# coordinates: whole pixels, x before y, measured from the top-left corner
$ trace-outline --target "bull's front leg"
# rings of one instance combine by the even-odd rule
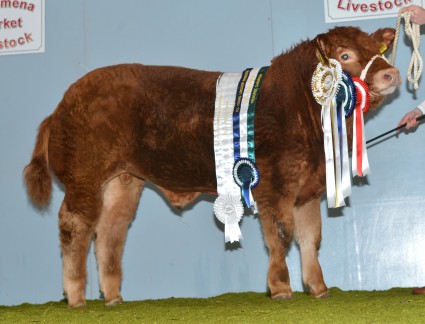
[[[293,210],[292,204],[282,201],[275,206],[271,206],[269,202],[263,202],[258,199],[259,212],[266,243],[269,251],[268,285],[273,299],[292,299],[292,290],[290,286],[290,279],[286,261],[286,256],[287,250],[292,240],[294,231]]]
[[[318,250],[320,246],[321,238],[321,223],[320,202],[320,198],[317,198],[302,206],[294,207],[295,234],[294,237],[298,244],[301,252],[302,274],[304,285],[308,288],[311,295],[318,298],[327,297],[329,293],[324,281],[320,264],[318,258]]]

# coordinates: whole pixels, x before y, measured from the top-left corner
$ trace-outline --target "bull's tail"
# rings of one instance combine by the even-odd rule
[[[52,178],[50,172],[49,166],[48,147],[50,131],[50,125],[51,117],[47,117],[41,124],[37,138],[31,161],[24,169],[24,178],[28,195],[37,206],[41,208],[46,207],[50,201],[52,189]]]

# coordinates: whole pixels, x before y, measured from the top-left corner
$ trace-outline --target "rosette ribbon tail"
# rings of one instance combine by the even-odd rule
[[[229,242],[231,243],[236,242],[243,238],[238,222],[230,221],[226,220],[224,224],[225,228],[225,232],[224,234],[225,238],[225,242]]]
[[[250,189],[251,185],[251,181],[244,181],[242,187],[242,195],[246,206],[249,208],[251,207],[251,201],[250,197],[252,197],[251,191]]]
[[[339,178],[337,180],[337,185],[340,189],[339,193],[341,197],[339,196],[340,206],[344,206],[346,202],[343,200],[351,194],[351,187],[349,161],[347,136],[345,114],[345,108],[344,104],[348,102],[347,98],[348,94],[347,89],[343,84],[339,88],[336,99],[336,113],[338,136],[339,148],[335,148],[335,150],[339,149],[339,163],[335,163],[336,174]]]
[[[335,157],[334,164],[336,196],[336,207],[340,207],[345,206],[345,198],[349,196],[351,192],[351,187],[349,167],[348,152],[347,137],[345,123],[345,115],[343,112],[343,107],[341,101],[335,101],[331,108],[331,118],[333,129],[333,133],[334,141],[333,146]]]
[[[342,178],[341,182],[342,186],[342,191],[344,198],[345,198],[351,195],[351,184],[350,163],[348,149],[348,142],[346,126],[345,114],[343,112],[342,114],[342,147],[341,151],[342,159]]]
[[[322,118],[324,137],[324,149],[325,153],[326,173],[326,180],[327,200],[329,208],[336,208],[336,195],[335,180],[334,157],[334,153],[333,146],[334,148],[332,132],[331,115],[331,105],[324,105],[322,108]]]
[[[370,173],[370,169],[368,159],[365,137],[364,126],[364,122],[363,115],[369,108],[369,100],[370,95],[369,90],[367,86],[362,80],[357,78],[353,78],[356,88],[357,101],[356,106],[354,111],[353,126],[353,137],[352,160],[352,168],[353,176],[364,176]]]
[[[342,126],[338,117],[338,106],[335,98],[331,103],[331,121],[333,141],[334,163],[334,167],[335,191],[336,195],[335,200],[335,207],[340,207],[345,205],[344,197],[342,191],[342,154],[341,156],[342,151],[341,149],[342,147],[340,142],[342,139]]]
[[[255,202],[253,198],[251,189],[257,185],[259,181],[259,174],[258,169],[254,161],[248,158],[239,158],[235,163],[233,169],[233,175],[235,183],[241,188],[241,195],[246,207],[251,208],[253,212],[257,211]]]
[[[252,194],[251,188],[252,186],[252,182],[250,181],[246,181],[243,183],[242,190],[242,195],[246,207],[251,209],[253,213],[257,213],[257,206]]]

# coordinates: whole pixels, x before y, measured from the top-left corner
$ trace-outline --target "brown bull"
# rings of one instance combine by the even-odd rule
[[[216,193],[216,181],[213,138],[213,122],[217,79],[221,73],[202,71],[179,67],[147,66],[136,64],[124,64],[97,69],[89,73],[69,87],[56,110],[41,124],[31,162],[25,169],[24,175],[29,195],[38,206],[46,206],[50,200],[52,173],[65,187],[65,196],[59,212],[59,222],[63,269],[64,290],[70,307],[85,305],[86,257],[90,242],[94,239],[101,287],[107,306],[122,302],[120,291],[122,277],[121,260],[127,231],[135,213],[145,180],[154,182],[176,207],[182,208],[201,193]],[[288,246],[294,237],[300,246],[303,282],[312,296],[321,297],[328,295],[318,260],[318,250],[321,239],[320,199],[325,190],[325,162],[320,107],[312,96],[310,85],[313,72],[318,62],[316,51],[319,42],[327,57],[337,59],[350,75],[357,78],[370,59],[380,52],[380,45],[391,46],[394,38],[394,29],[381,29],[370,35],[352,27],[337,27],[315,39],[302,42],[289,51],[274,58],[265,76],[258,99],[255,118],[255,136],[256,158],[262,180],[252,193],[256,201],[269,254],[268,286],[273,299],[289,299],[292,293],[285,257]],[[400,84],[399,71],[382,59],[376,59],[370,67],[365,80],[371,91],[371,106],[375,107]]]

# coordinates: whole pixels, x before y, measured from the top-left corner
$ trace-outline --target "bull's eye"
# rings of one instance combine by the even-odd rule
[[[341,59],[345,61],[349,59],[349,55],[347,53],[343,53],[345,54],[341,55]]]

